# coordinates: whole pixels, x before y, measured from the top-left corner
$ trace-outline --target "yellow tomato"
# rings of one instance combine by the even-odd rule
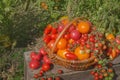
[[[65,54],[69,52],[69,51],[65,49],[63,50],[59,50],[57,51],[57,55],[62,58],[66,59]]]
[[[77,59],[83,60],[88,59],[90,56],[90,54],[85,51],[80,49],[80,47],[78,47],[75,49],[75,53],[74,51],[75,55],[79,58]]]

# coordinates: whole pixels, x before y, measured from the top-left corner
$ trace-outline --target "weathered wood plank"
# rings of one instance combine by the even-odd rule
[[[92,70],[80,71],[75,71],[69,70],[63,67],[56,65],[55,66],[54,64],[53,69],[50,70],[52,71],[47,72],[47,75],[50,75],[52,73],[56,74],[57,70],[61,69],[62,71],[63,69],[64,73],[58,76],[62,76],[60,77],[64,80],[93,80],[93,78],[90,74],[89,72]],[[33,75],[34,73],[38,73],[39,70],[33,70],[29,69],[28,64],[30,60],[29,54],[30,56],[30,50],[29,52],[25,52],[24,54],[25,60],[24,58],[25,62],[24,60],[25,68],[25,80],[34,80]],[[114,64],[117,64],[113,66],[114,69],[116,74],[117,74],[115,78],[113,79],[116,80],[120,80],[120,64],[117,63],[120,62],[120,59],[115,60],[118,62],[115,62],[114,60]]]

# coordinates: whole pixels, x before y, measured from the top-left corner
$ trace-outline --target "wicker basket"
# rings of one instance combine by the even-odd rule
[[[64,33],[74,21],[77,21],[84,20],[80,18],[76,18],[68,24],[62,31],[57,38],[52,49],[53,50],[51,50],[47,48],[47,50],[49,54],[49,56],[53,63],[56,64],[63,66],[68,69],[75,70],[85,70],[89,68],[96,63],[95,61],[95,57],[91,57],[85,60],[79,61],[81,60],[67,60],[62,58],[56,55],[58,54],[54,53],[54,50],[60,38],[61,38]]]

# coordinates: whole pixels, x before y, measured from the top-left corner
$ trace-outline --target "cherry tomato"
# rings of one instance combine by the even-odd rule
[[[52,28],[52,32],[50,33],[55,34],[57,33],[57,29],[56,28]]]
[[[47,80],[54,80],[52,79],[54,78],[51,77],[47,78]]]
[[[75,26],[71,25],[69,29],[67,30],[70,32],[74,30],[75,30]]]
[[[99,74],[97,72],[93,75],[96,77],[98,77]]]
[[[57,38],[58,34],[51,34],[51,39],[54,40]]]
[[[110,68],[109,67],[108,72],[112,73],[113,71],[114,70]]]
[[[52,25],[50,24],[48,24],[44,31],[45,36],[46,35],[50,33],[52,29]]]
[[[54,78],[56,79],[54,80],[60,80],[62,79],[58,76]]]
[[[44,35],[43,41],[47,44],[50,42],[51,38],[51,36],[47,35],[45,37]]]
[[[64,29],[64,26],[62,24],[58,24],[57,31],[60,32]]]
[[[47,53],[44,48],[40,48],[39,52],[44,56],[48,54]]]
[[[49,64],[51,64],[52,63],[50,59],[46,56],[43,57],[43,62]]]
[[[34,78],[37,78],[35,79],[39,78],[38,74],[34,74]]]
[[[39,73],[42,74],[45,72],[42,70],[41,69]]]
[[[65,56],[68,60],[76,60],[77,58],[77,56],[73,53],[66,53]]]
[[[42,70],[45,71],[51,70],[50,69],[50,65],[45,63],[42,65]]]
[[[40,66],[40,62],[35,60],[31,60],[29,63],[29,67],[32,69],[38,69]]]
[[[31,52],[30,56],[32,60],[36,60],[40,61],[42,57],[42,54],[36,54],[35,52]]]
[[[55,41],[56,40],[51,40],[48,44],[47,46],[51,49],[53,48]],[[57,48],[55,48],[54,51],[55,53],[57,50]]]
[[[60,49],[65,49],[67,46],[67,40],[65,38],[61,38],[58,42],[57,44],[57,48]]]
[[[93,71],[89,72],[93,75],[95,74],[95,71]]]
[[[69,40],[70,38],[70,34],[65,34],[64,37],[65,39]]]

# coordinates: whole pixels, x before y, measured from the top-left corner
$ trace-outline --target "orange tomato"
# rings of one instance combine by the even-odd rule
[[[75,41],[73,39],[69,39],[68,43],[69,41],[69,44],[71,44]]]
[[[65,26],[69,23],[69,19],[67,17],[66,19],[64,19],[60,22]]]
[[[109,40],[114,40],[115,38],[116,37],[112,34],[106,34],[106,39]]]
[[[60,49],[65,49],[67,46],[67,40],[65,38],[61,38],[58,42],[57,44],[57,48]]]
[[[65,49],[63,50],[59,50],[57,51],[57,55],[62,58],[66,59],[66,58],[65,54],[69,52],[69,51]]]
[[[115,50],[116,49],[112,49],[112,52],[110,54],[110,59],[113,60],[116,56],[117,58],[117,54]]]
[[[80,33],[88,33],[90,30],[90,24],[86,21],[81,21],[79,22],[77,27]]]
[[[80,47],[78,47],[75,49],[75,53],[74,51],[75,55],[79,58],[77,59],[84,60],[90,57],[90,54],[85,51],[81,50]]]

